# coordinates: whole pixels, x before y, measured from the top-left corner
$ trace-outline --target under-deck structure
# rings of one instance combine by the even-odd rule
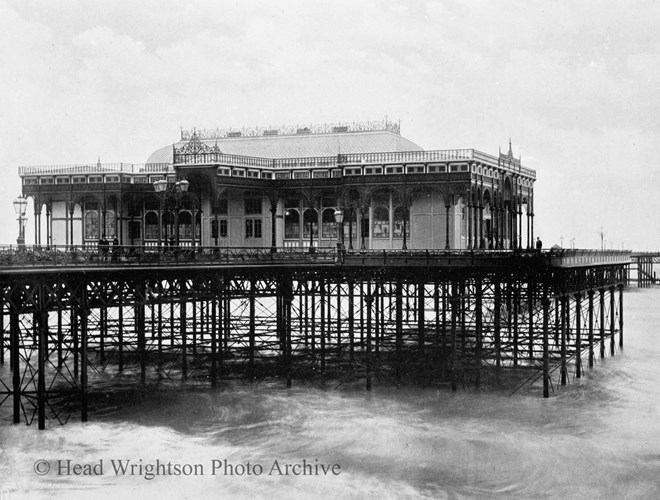
[[[297,380],[331,380],[337,383],[362,381],[369,390],[373,383],[448,383],[454,390],[460,385],[489,383],[509,368],[529,370],[528,380],[543,378],[543,396],[549,397],[552,370],[558,370],[560,385],[567,382],[571,365],[577,378],[599,358],[623,345],[623,288],[627,281],[630,252],[567,251],[553,252],[479,250],[465,251],[344,251],[328,248],[312,252],[288,248],[179,248],[156,252],[152,247],[123,247],[105,255],[94,249],[70,246],[63,248],[6,249],[0,253],[0,405],[12,405],[14,423],[37,421],[42,429],[48,419],[63,422],[74,412],[87,421],[90,395],[95,394],[95,381],[125,375],[144,384],[157,380],[188,380],[215,386],[229,380],[253,381],[273,377],[290,386]]]
[[[660,278],[657,277],[653,266],[660,263],[660,253],[656,252],[633,252],[631,255],[631,271],[629,275],[629,283],[634,283],[640,288],[644,288],[649,287],[660,282]]]

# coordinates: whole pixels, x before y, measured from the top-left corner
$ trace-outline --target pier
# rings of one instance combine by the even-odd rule
[[[161,248],[125,245],[103,254],[95,248],[70,246],[7,248],[0,251],[0,286],[2,293],[0,330],[0,404],[12,405],[13,423],[37,421],[42,430],[47,420],[64,423],[73,413],[88,421],[91,378],[111,378],[130,371],[143,385],[153,380],[179,380],[216,386],[234,378],[250,383],[273,377],[287,386],[309,379],[339,383],[363,383],[367,391],[375,383],[444,383],[450,391],[462,386],[487,384],[508,369],[527,370],[530,383],[542,378],[542,396],[549,397],[555,372],[560,386],[568,382],[570,364],[577,379],[599,359],[623,347],[623,290],[627,283],[632,253],[623,251],[427,250],[338,250],[334,248]]]

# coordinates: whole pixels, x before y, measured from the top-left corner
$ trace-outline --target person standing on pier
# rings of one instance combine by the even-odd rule
[[[106,238],[106,234],[103,234],[100,240],[98,245],[100,258],[104,262],[107,258],[107,253],[109,249],[109,242]]]
[[[536,249],[538,253],[540,253],[543,247],[543,244],[539,237],[537,237],[536,244]]]
[[[116,235],[115,235],[112,242],[112,254],[111,261],[113,262],[117,262],[119,257],[120,250],[119,245],[119,241]]]

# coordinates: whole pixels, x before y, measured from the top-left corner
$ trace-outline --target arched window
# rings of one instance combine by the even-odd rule
[[[174,214],[169,211],[165,211],[162,215],[162,236],[164,240],[174,235]]]
[[[335,208],[325,208],[322,213],[322,238],[327,239],[337,239],[337,224],[335,221],[334,214]]]
[[[367,239],[369,236],[369,216],[367,211],[366,210],[361,219],[361,235],[362,239]]]
[[[158,230],[158,216],[156,212],[150,212],[145,213],[145,239],[149,239],[153,240],[158,239],[159,235]]]
[[[192,239],[192,214],[188,211],[183,211],[179,213],[179,239]]]
[[[84,236],[86,240],[100,240],[99,227],[99,214],[97,210],[85,211]]]
[[[410,234],[410,230],[409,211],[407,207],[399,206],[394,209],[393,217],[394,215],[393,226],[393,237],[398,238],[403,238],[404,224],[405,226],[405,230],[406,238],[409,238]]]
[[[115,235],[115,210],[106,210],[105,219],[105,227],[103,233],[109,238],[107,239],[112,239]]]
[[[389,211],[386,207],[379,206],[373,209],[373,231],[372,233],[374,238],[389,238]]]
[[[284,239],[298,239],[300,236],[300,215],[298,209],[286,209],[285,216],[285,220]]]
[[[318,213],[316,209],[306,209],[304,213],[303,236],[305,238],[310,238],[310,228],[315,239],[318,235]]]
[[[345,241],[349,243],[346,244],[352,245],[353,241],[353,238],[357,238],[357,212],[354,208],[349,206],[345,209],[344,214],[343,227],[344,225],[344,233]]]

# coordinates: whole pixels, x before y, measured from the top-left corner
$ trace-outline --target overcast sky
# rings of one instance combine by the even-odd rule
[[[20,193],[18,165],[87,163],[95,161],[143,163],[152,151],[178,140],[180,127],[217,128],[263,125],[401,119],[402,135],[426,149],[475,148],[491,154],[508,149],[509,136],[524,165],[537,171],[535,230],[548,246],[564,237],[564,246],[600,248],[599,229],[604,227],[608,247],[660,250],[660,166],[660,3],[653,1],[455,1],[427,2],[349,1],[189,2],[182,0],[82,2],[0,1],[0,167],[4,176],[0,188],[0,242],[15,243],[17,225],[11,201]],[[32,236],[30,215],[28,242]]]

